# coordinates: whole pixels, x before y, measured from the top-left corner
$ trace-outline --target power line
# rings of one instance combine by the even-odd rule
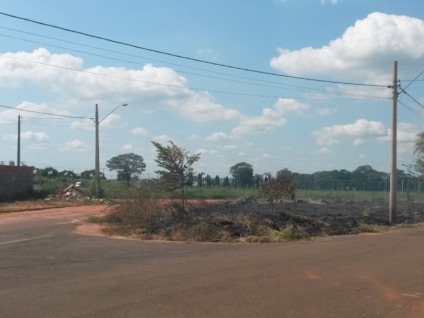
[[[418,78],[424,73],[424,69],[416,78],[411,81],[410,82],[404,89],[405,90],[413,83],[417,80],[418,80]]]
[[[371,84],[360,83],[328,80],[312,78],[293,76],[282,74],[252,69],[214,62],[204,60],[190,57],[168,52],[144,47],[137,45],[108,38],[70,29],[55,25],[6,13],[0,11],[0,14],[12,18],[17,19],[36,24],[80,35],[112,43],[134,48],[147,51],[154,53],[192,61],[226,68],[231,69],[238,70],[260,74],[308,81],[327,83],[343,85],[375,87],[384,87],[389,88],[389,85]]]
[[[284,96],[254,94],[250,93],[245,93],[217,90],[208,89],[192,87],[180,85],[171,84],[167,84],[156,82],[140,80],[113,75],[107,74],[103,74],[85,70],[82,70],[64,66],[51,64],[37,61],[33,61],[20,58],[3,55],[0,55],[0,57],[24,62],[53,67],[56,68],[83,73],[98,76],[109,78],[113,78],[117,79],[143,83],[147,84],[154,85],[169,87],[180,89],[190,89],[188,90],[207,92],[220,94],[235,95],[251,97],[266,98],[278,99],[281,98],[291,98]],[[326,100],[323,98],[318,98],[296,97],[297,100]],[[383,98],[363,95],[366,99],[387,99]],[[352,99],[345,98],[348,100],[361,100],[361,98],[350,98]],[[352,95],[360,97],[360,95],[356,95],[352,94]]]
[[[424,105],[422,104],[417,100],[413,97],[407,92],[402,88],[400,88],[402,92],[410,98],[417,104],[421,107],[424,108]]]
[[[35,36],[59,41],[104,51],[124,55],[153,61],[177,66],[185,68],[188,68],[231,77],[246,79],[255,81],[260,83],[249,82],[224,78],[177,70],[178,73],[187,74],[212,79],[231,82],[235,83],[252,85],[269,88],[285,89],[294,91],[317,92],[320,94],[357,97],[359,99],[385,99],[387,98],[360,94],[349,93],[338,91],[328,90],[302,86],[296,85],[276,83],[276,82],[262,80],[229,74],[202,69],[192,67],[148,58],[116,51],[79,43],[33,33],[0,26],[0,29],[4,29]],[[138,62],[112,57],[94,53],[69,48],[48,43],[15,37],[10,35],[0,34],[0,36],[28,42],[38,44],[49,46],[75,52],[122,62],[138,65],[143,65],[139,62]],[[272,84],[274,85],[259,84],[264,83]]]
[[[416,116],[420,118],[421,119],[423,119],[424,118],[423,114],[418,111],[415,109],[409,106],[403,102],[399,100],[398,99],[398,103],[405,107],[407,109]]]
[[[24,109],[22,109],[14,107],[2,105],[0,105],[0,107],[9,109],[17,111],[21,111],[26,112],[40,114],[58,117],[64,118],[77,119],[91,119],[88,117],[79,116],[65,115],[57,114],[45,112],[36,111]]]

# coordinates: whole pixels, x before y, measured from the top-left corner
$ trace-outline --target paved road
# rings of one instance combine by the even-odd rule
[[[174,317],[244,317],[347,317],[413,317],[424,317],[424,226],[397,232],[375,235],[336,237],[327,239],[279,244],[190,244],[145,242],[78,235],[73,232],[75,225],[70,221],[83,213],[68,208],[66,215],[43,211],[25,217],[23,213],[0,217],[0,317]]]

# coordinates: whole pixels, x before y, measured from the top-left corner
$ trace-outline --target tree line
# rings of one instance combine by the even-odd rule
[[[390,177],[389,173],[377,171],[368,165],[360,166],[353,171],[343,170],[320,171],[308,174],[293,172],[285,168],[276,172],[274,176],[271,172],[259,174],[254,172],[253,165],[245,162],[240,162],[230,167],[228,176],[222,177],[217,175],[213,176],[204,172],[194,172],[193,165],[201,158],[200,154],[191,154],[171,141],[166,146],[152,140],[157,152],[157,157],[155,161],[160,169],[156,171],[159,180],[163,180],[168,190],[181,189],[181,194],[184,198],[184,187],[218,187],[259,188],[275,179],[283,177],[291,180],[297,189],[312,190],[377,191],[389,191]],[[146,165],[142,156],[132,153],[117,155],[107,161],[106,166],[110,171],[116,171],[118,180],[125,181],[128,187],[132,180],[140,180],[143,172],[145,171]],[[413,171],[420,171],[420,167],[424,167],[424,134],[417,139],[416,152],[420,155],[413,169],[406,172],[402,170],[397,170],[397,178],[398,190],[407,191],[419,192],[423,190],[421,174]],[[60,172],[51,167],[38,170],[41,176],[64,177],[88,179],[94,175],[94,170],[86,170],[77,176],[74,172],[67,170]],[[101,177],[105,178],[102,172]]]

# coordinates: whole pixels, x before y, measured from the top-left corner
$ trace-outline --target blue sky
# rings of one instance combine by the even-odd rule
[[[400,94],[398,108],[398,167],[414,162],[413,147],[416,135],[423,130],[423,75],[411,83],[424,69],[424,3],[419,0],[406,1],[378,0],[196,0],[57,1],[0,0],[1,12],[39,21],[155,50],[231,66],[288,76],[268,75],[217,66],[112,43],[0,15],[0,161],[16,161],[18,115],[22,116],[21,135],[21,160],[28,165],[80,172],[94,168],[94,108],[98,104],[101,119],[120,104],[128,103],[128,107],[119,107],[100,124],[101,169],[105,168],[106,161],[115,155],[132,152],[142,155],[147,165],[145,176],[154,177],[156,155],[152,140],[166,144],[170,140],[192,153],[202,153],[195,171],[225,177],[231,166],[243,161],[253,165],[255,173],[275,172],[285,168],[302,173],[339,169],[353,170],[360,165],[369,165],[380,171],[390,171],[391,89],[394,59],[398,61],[401,85],[415,101],[405,94]],[[379,85],[383,87],[343,85],[338,82]],[[36,112],[83,118],[55,117]],[[324,80],[329,82],[302,80],[293,77]]]

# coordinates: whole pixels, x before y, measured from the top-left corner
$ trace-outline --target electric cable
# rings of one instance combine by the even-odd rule
[[[79,116],[67,115],[56,114],[52,113],[44,112],[37,111],[24,109],[8,106],[4,105],[0,105],[0,107],[10,109],[16,111],[20,111],[32,113],[47,115],[58,117],[73,119],[92,119],[88,117]]]
[[[154,53],[191,61],[201,63],[217,66],[225,68],[273,76],[309,81],[335,84],[356,86],[375,87],[389,87],[389,85],[359,83],[351,82],[337,81],[313,78],[293,76],[282,74],[258,70],[242,67],[219,63],[195,58],[177,54],[145,47],[129,43],[108,38],[100,36],[55,25],[35,20],[14,15],[3,12],[0,11],[0,14],[11,18],[20,20],[68,32],[104,41],[137,49],[148,51]]]
[[[274,85],[268,85],[262,84],[217,77],[195,73],[183,71],[176,69],[177,73],[187,74],[196,76],[241,84],[245,84],[271,88],[284,89],[296,91],[316,92],[328,95],[335,95],[342,96],[344,95],[358,97],[363,97],[363,99],[386,99],[378,97],[360,94],[356,94],[337,91],[333,91],[315,88],[296,85],[276,83],[276,82],[262,80],[218,72],[202,69],[192,67],[148,58],[107,49],[100,48],[95,46],[87,45],[76,42],[64,40],[52,37],[45,36],[33,33],[0,26],[0,29],[4,29],[12,31],[55,40],[63,42],[96,49],[108,52],[144,59],[167,64],[185,68],[187,68],[233,77],[251,80],[262,83],[270,83]],[[142,63],[98,54],[69,48],[48,43],[26,39],[4,34],[0,34],[0,36],[32,43],[44,45],[75,52],[122,62],[138,65],[143,65]]]

